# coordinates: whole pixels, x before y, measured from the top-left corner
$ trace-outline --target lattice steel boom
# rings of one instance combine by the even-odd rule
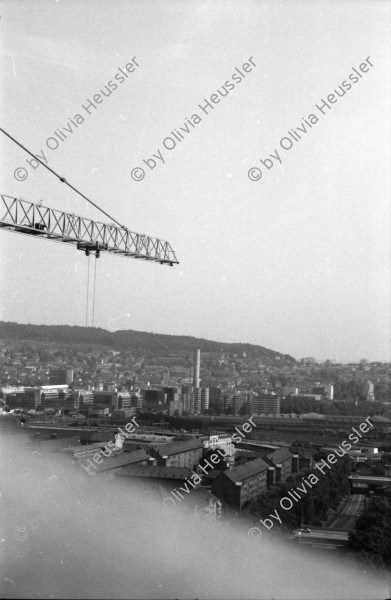
[[[75,215],[4,195],[0,195],[0,227],[10,231],[38,236],[41,238],[76,245],[78,249],[85,251],[87,255],[93,251],[98,258],[100,252],[107,252],[133,258],[137,258],[171,265],[178,264],[175,254],[168,242],[142,234],[138,234],[111,224],[106,224]]]

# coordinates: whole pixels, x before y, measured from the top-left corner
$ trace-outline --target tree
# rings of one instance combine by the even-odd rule
[[[385,476],[386,472],[386,470],[383,464],[381,463],[377,463],[376,465],[371,468],[371,474],[375,475],[376,476]]]
[[[326,472],[324,476],[319,476],[319,481],[309,490],[302,481],[313,471],[297,474],[293,474],[287,478],[285,482],[277,484],[269,488],[255,499],[247,503],[245,508],[251,515],[255,515],[261,518],[267,518],[269,514],[279,509],[281,499],[285,496],[289,498],[288,492],[299,485],[304,486],[307,491],[300,501],[294,503],[290,510],[278,511],[285,527],[292,528],[299,526],[303,516],[304,521],[309,524],[320,525],[327,517],[327,509],[336,508],[344,495],[349,492],[349,486],[347,478],[350,474],[349,467],[349,461],[348,457],[343,457],[334,466],[332,470]]]
[[[355,531],[349,535],[349,539],[351,547],[359,551],[364,557],[368,558],[377,565],[386,564],[391,564],[391,499],[383,497],[381,498],[375,498],[369,502],[366,509],[357,521]]]

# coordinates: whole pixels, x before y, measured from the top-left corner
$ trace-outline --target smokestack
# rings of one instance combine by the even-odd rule
[[[195,351],[194,356],[193,377],[193,387],[195,388],[199,388],[200,386],[200,351],[199,349]]]
[[[295,473],[299,471],[299,456],[298,454],[294,454],[292,458],[292,473]]]

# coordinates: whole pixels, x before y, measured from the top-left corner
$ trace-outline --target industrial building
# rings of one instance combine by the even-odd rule
[[[247,502],[255,498],[267,489],[268,485],[272,485],[274,480],[274,468],[261,458],[259,458],[243,465],[222,472],[212,480],[212,493],[222,501],[240,508]]]
[[[291,475],[293,471],[293,462],[292,464],[293,455],[285,448],[281,448],[267,455],[266,460],[272,466],[275,468],[275,482],[285,481],[289,475]],[[298,465],[298,461],[296,456],[295,466],[296,465],[295,469],[297,472]]]
[[[202,440],[196,439],[183,441],[165,445],[162,447],[154,446],[149,451],[150,456],[156,459],[158,466],[187,467],[192,468],[199,463],[202,457],[204,445]]]

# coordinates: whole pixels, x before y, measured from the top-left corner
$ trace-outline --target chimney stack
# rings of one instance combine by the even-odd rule
[[[194,356],[193,377],[193,388],[196,388],[195,389],[200,387],[200,349],[196,350]]]

